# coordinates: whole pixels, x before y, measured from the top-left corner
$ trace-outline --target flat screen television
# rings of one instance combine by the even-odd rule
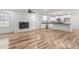
[[[19,22],[19,29],[22,29],[29,28],[29,22]]]

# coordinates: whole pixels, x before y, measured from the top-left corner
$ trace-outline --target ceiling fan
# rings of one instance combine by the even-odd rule
[[[34,13],[35,13],[33,10],[29,9],[28,8],[28,13],[31,13],[29,14]]]

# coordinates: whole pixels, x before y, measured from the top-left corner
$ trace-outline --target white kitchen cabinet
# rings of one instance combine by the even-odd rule
[[[69,24],[53,24],[53,29],[65,31],[71,32],[71,25]]]
[[[46,24],[41,24],[41,28],[46,28]]]
[[[52,29],[53,29],[53,24],[48,24],[48,27]]]
[[[49,18],[47,22],[48,22],[48,28],[50,28],[58,30],[66,31],[71,32],[72,31],[71,20],[71,15],[57,15],[59,16],[55,16],[49,17]],[[46,28],[46,24],[41,24],[41,28]]]

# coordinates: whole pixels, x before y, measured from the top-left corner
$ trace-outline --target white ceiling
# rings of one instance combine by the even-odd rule
[[[72,14],[74,12],[79,12],[79,9],[47,9],[47,11],[44,10],[46,9],[33,9],[32,8],[33,12],[35,12],[42,15],[48,15],[53,16],[57,14],[57,15],[68,14]],[[2,9],[0,10],[5,10],[17,12],[23,13],[27,13],[28,9]]]

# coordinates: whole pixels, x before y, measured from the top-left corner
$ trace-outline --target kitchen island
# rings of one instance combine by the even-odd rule
[[[70,32],[72,32],[72,27],[70,23],[58,22],[44,22],[40,23],[45,25],[44,26],[46,29],[50,27],[49,24],[52,24],[52,29],[60,30]]]

